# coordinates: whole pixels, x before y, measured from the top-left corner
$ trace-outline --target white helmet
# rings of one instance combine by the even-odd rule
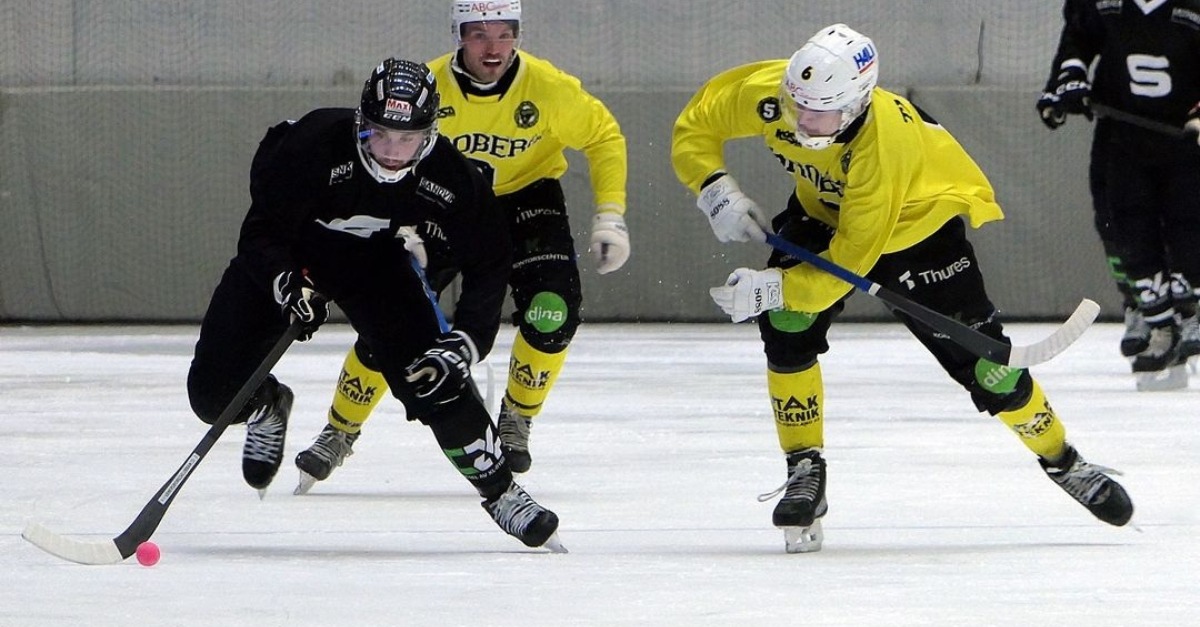
[[[451,12],[452,34],[457,47],[462,45],[462,26],[467,23],[478,22],[505,21],[512,22],[519,39],[521,15],[521,0],[453,0]]]
[[[805,147],[818,149],[829,147],[837,136],[865,111],[870,101],[871,93],[878,81],[877,49],[871,39],[842,24],[835,24],[820,31],[795,52],[789,61],[781,87],[783,97],[806,109],[820,111],[842,111],[842,122],[836,133],[825,136],[809,136],[797,128],[797,137]],[[784,114],[796,115],[794,108],[785,106]]]

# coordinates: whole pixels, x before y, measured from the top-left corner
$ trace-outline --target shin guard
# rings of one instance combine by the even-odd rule
[[[823,384],[819,362],[813,364],[809,369],[793,373],[783,373],[768,369],[768,386],[779,443],[784,452],[792,452],[804,449],[823,447]]]
[[[556,353],[545,353],[531,346],[519,331],[515,338],[510,359],[509,372],[505,401],[514,409],[524,416],[532,417],[537,415],[563,367],[567,353],[566,349]]]
[[[352,347],[345,358],[328,416],[329,423],[338,430],[351,434],[357,434],[381,399],[387,394],[388,385],[383,375],[363,364],[359,358],[356,349]]]
[[[1023,444],[1033,452],[1043,458],[1054,459],[1061,455],[1065,447],[1065,428],[1048,402],[1039,384],[1034,380],[1032,386],[1032,392],[1027,403],[1016,409],[998,413],[997,417],[1009,427],[1020,439]]]

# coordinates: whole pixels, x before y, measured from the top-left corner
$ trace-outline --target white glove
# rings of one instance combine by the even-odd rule
[[[770,230],[770,224],[766,215],[758,205],[741,192],[735,180],[729,174],[724,174],[702,189],[697,201],[697,205],[709,219],[711,227],[718,240],[722,242],[737,241],[741,242],[750,241],[765,242],[765,233]]]
[[[402,239],[404,248],[416,259],[422,269],[427,268],[427,254],[424,245],[423,240],[416,231],[415,227],[411,226],[402,226],[397,229],[396,237]]]
[[[726,313],[731,316],[733,322],[740,322],[770,310],[783,308],[782,271],[776,268],[771,268],[764,270],[754,270],[747,268],[739,268],[729,275],[724,285],[709,289],[710,295],[716,304]]]
[[[597,265],[598,274],[606,274],[620,269],[630,256],[630,247],[627,227],[623,218],[620,214],[609,212],[597,212],[594,217],[592,223],[592,231],[589,249]]]

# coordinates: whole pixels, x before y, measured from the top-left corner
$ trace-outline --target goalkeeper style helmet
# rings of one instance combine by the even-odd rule
[[[795,52],[789,61],[781,86],[784,115],[795,131],[798,139],[806,148],[820,149],[830,146],[839,134],[865,112],[870,102],[871,94],[878,81],[877,51],[872,40],[843,24],[835,24],[820,31]],[[841,116],[825,115],[823,122],[820,114],[837,112]]]
[[[457,47],[462,47],[462,28],[465,24],[475,22],[491,22],[500,21],[509,22],[518,38],[519,43],[521,15],[521,0],[453,0],[451,12],[452,34]]]
[[[433,73],[425,64],[390,57],[376,67],[364,86],[356,116],[356,144],[361,161],[374,178],[381,183],[396,183],[408,174],[418,161],[428,155],[435,143],[437,135],[436,119],[440,100]]]

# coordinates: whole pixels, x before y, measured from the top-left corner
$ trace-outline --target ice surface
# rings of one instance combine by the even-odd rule
[[[289,460],[319,432],[351,331],[333,324],[287,353],[274,372],[297,391],[285,466],[263,502],[240,478],[241,427],[232,427],[190,478],[154,537],[164,553],[159,565],[82,566],[51,557],[19,537],[30,520],[75,537],[104,540],[121,532],[207,430],[190,412],[184,388],[196,327],[0,327],[0,482],[1,626],[201,625],[800,625],[1184,625],[1200,616],[1200,415],[1200,377],[1188,391],[1140,394],[1117,350],[1120,326],[1099,323],[1061,357],[1034,369],[1078,448],[1088,460],[1119,469],[1137,507],[1133,528],[1113,528],[1096,521],[1043,475],[1031,454],[995,419],[982,414],[898,325],[840,324],[831,335],[832,351],[824,357],[829,512],[823,552],[785,555],[782,532],[769,525],[772,505],[754,499],[782,482],[785,470],[766,399],[762,351],[753,325],[584,325],[532,436],[533,470],[521,481],[536,499],[559,514],[566,556],[530,550],[497,529],[422,425],[405,421],[398,401],[385,399],[346,464],[305,496],[291,496],[298,475]],[[1009,325],[1016,343],[1030,343],[1051,332],[1050,325]],[[490,360],[503,372],[513,330],[505,328]]]

